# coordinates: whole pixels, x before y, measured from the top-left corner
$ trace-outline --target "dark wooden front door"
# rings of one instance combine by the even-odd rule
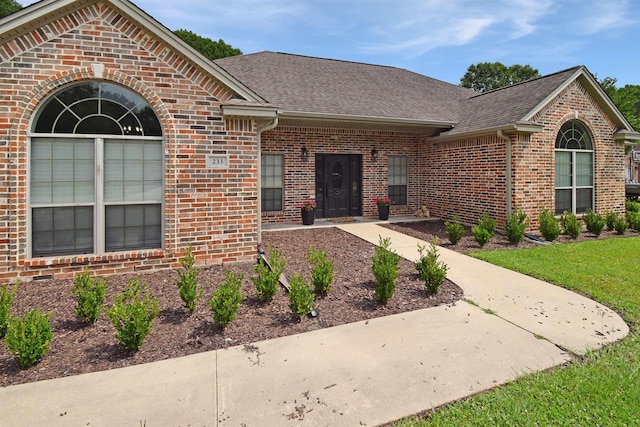
[[[316,165],[316,198],[318,202],[318,212],[322,217],[330,218],[361,215],[361,173],[362,159],[361,155],[346,155],[318,154],[315,159]]]

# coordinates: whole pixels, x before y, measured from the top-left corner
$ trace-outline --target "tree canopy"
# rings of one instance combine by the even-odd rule
[[[21,9],[22,9],[22,5],[17,2],[14,0],[0,0],[0,18],[4,17]]]
[[[200,36],[188,30],[183,29],[179,29],[173,32],[184,41],[211,60],[232,56],[242,55],[241,50],[234,48],[226,43],[221,39],[217,42],[208,38]]]
[[[540,77],[539,71],[529,65],[522,65],[516,64],[508,67],[499,62],[492,63],[484,62],[469,66],[466,73],[460,80],[460,85],[481,92],[485,92],[497,89],[535,78]]]
[[[620,88],[616,88],[617,78],[606,77],[598,82],[614,103],[627,119],[636,131],[640,131],[640,85],[630,85],[628,84]]]

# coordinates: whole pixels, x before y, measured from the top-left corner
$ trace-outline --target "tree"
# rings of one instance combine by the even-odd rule
[[[597,81],[603,89],[626,118],[635,130],[640,130],[640,85],[626,85],[621,88],[616,88],[617,78],[606,77]]]
[[[508,67],[499,62],[491,63],[485,62],[469,66],[468,70],[460,80],[460,85],[481,92],[485,92],[497,89],[535,78],[541,77],[538,70],[533,68],[529,65],[522,65],[516,64]]]
[[[174,33],[193,48],[197,50],[211,60],[238,55],[242,55],[241,50],[234,48],[226,43],[221,39],[217,42],[208,38],[200,36],[190,31],[182,29],[177,29]]]
[[[22,5],[17,2],[14,0],[0,0],[0,18],[4,17],[13,13],[21,9],[22,9]]]

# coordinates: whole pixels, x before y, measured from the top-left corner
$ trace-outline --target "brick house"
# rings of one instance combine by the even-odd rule
[[[624,146],[640,139],[586,69],[581,66],[484,95],[402,69],[268,52],[209,61],[128,0],[43,0],[0,20],[0,281],[48,277],[68,277],[86,268],[98,275],[174,267],[190,244],[201,266],[253,259],[264,222],[300,221],[299,205],[306,196],[318,199],[317,217],[376,216],[373,198],[387,194],[396,201],[391,215],[409,214],[426,204],[434,216],[449,218],[455,214],[470,224],[485,211],[502,223],[514,206],[535,217],[540,207],[582,213],[588,206],[597,211],[624,210]]]

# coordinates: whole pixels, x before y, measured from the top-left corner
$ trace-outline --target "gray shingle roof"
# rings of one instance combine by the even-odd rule
[[[249,87],[271,104],[286,112],[313,113],[412,120],[443,123],[458,121],[458,102],[476,94],[470,90],[399,68],[271,52],[262,52],[254,54],[219,59],[214,62]]]

